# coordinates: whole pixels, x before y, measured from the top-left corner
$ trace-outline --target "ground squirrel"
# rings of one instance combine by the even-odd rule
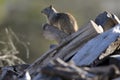
[[[50,6],[42,10],[41,13],[43,13],[47,16],[48,22],[50,25],[58,27],[58,28],[68,34],[71,34],[77,31],[78,29],[77,23],[75,19],[71,14],[67,13],[61,13],[55,10],[55,9],[51,4]]]

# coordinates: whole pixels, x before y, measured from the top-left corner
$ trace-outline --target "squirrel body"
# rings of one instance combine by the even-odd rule
[[[62,31],[63,31],[68,34],[71,34],[77,31],[78,29],[77,22],[73,16],[69,13],[61,13],[57,11],[56,10],[53,6],[50,6],[46,8],[41,11],[43,13],[47,16],[48,22],[50,25],[55,26],[61,30]]]
[[[42,28],[43,28],[43,35],[46,39],[58,41],[56,42],[59,44],[69,35],[64,32],[60,30],[55,26],[49,25],[51,24],[45,23],[47,24],[44,24]]]

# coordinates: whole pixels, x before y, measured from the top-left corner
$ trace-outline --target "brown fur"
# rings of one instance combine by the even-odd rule
[[[55,7],[54,9],[51,5],[50,7],[48,7],[42,10],[41,12],[43,13],[47,16],[48,22],[50,25],[56,26],[61,30],[68,34],[71,34],[78,30],[78,28],[77,23],[75,19],[71,14],[67,13],[60,13],[55,10]]]

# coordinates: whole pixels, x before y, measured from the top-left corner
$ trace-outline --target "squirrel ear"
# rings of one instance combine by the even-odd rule
[[[51,8],[54,6],[50,5],[50,9]]]

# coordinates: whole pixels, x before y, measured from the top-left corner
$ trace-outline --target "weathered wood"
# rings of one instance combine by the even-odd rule
[[[23,73],[21,76],[20,72],[22,71],[18,72],[15,70],[10,68],[13,68],[13,66],[9,67],[3,69],[1,73],[3,75],[0,75],[0,80],[74,80],[72,79],[77,80],[110,80],[116,78],[120,76],[120,72],[119,68],[114,65],[112,65],[101,67],[92,67],[94,68],[86,67],[79,67],[72,63],[66,63],[62,60],[58,58],[57,59],[50,61],[50,63],[46,65],[42,66],[44,67],[39,67],[37,73],[35,70],[35,74],[30,75],[28,71],[23,71]],[[23,68],[21,67],[25,65],[23,65],[19,67]],[[30,77],[33,76],[32,78]]]
[[[58,77],[62,79],[69,80],[74,80],[72,79],[76,80],[80,80],[78,79],[83,80],[108,80],[113,79],[119,76],[120,76],[120,72],[119,68],[114,65],[110,65],[108,66],[91,68],[87,67],[77,67],[76,65],[72,64],[66,63],[60,59],[56,59],[52,61],[51,60],[50,64],[48,64],[45,66],[41,68],[42,75],[43,74],[44,74],[48,76]]]
[[[85,70],[91,73],[96,74],[96,78],[98,78],[95,80],[110,80],[116,78],[118,76],[120,76],[120,71],[118,67],[114,65],[111,65],[107,66],[98,67],[88,68],[89,69],[85,68]]]
[[[114,56],[114,54],[118,54],[120,53],[115,53],[118,51],[120,47],[120,39],[119,37],[116,41],[111,43],[105,51],[106,52],[104,52],[99,56],[99,60],[100,60],[113,54]]]
[[[29,65],[7,66],[9,67],[0,68],[0,80],[110,80],[114,79],[115,80],[119,80],[120,78],[120,63],[119,65],[120,59],[120,54],[119,56],[120,50],[120,37],[119,39],[120,33],[120,24],[116,26],[115,27],[113,26],[119,23],[119,19],[113,14],[110,14],[106,12],[103,13],[105,14],[101,14],[101,15],[97,17],[100,18],[96,20],[101,24],[98,24],[106,27],[108,27],[104,29],[109,31],[104,32],[106,33],[101,34],[99,34],[103,32],[102,28],[92,21],[91,21],[86,25],[80,29],[76,32],[70,35],[68,35],[61,31],[55,27],[48,24],[46,24],[43,26],[44,34],[46,38],[56,40],[59,44],[59,45],[54,47],[44,54],[33,63],[29,66]],[[104,62],[107,66],[101,67],[95,67],[96,65],[98,66],[99,65],[100,66],[98,61],[98,64],[92,65],[92,64],[97,62],[98,60],[104,64]],[[70,63],[66,63],[66,62],[71,60],[71,57],[75,64],[68,62]],[[106,29],[112,27],[114,27],[114,28],[110,30]],[[107,64],[106,63],[104,60],[109,61]],[[79,67],[77,66],[75,65],[79,65]],[[113,65],[110,64],[115,64]],[[83,65],[88,65],[86,66]],[[102,22],[101,20],[102,18]],[[117,53],[117,57],[116,55]]]
[[[55,59],[57,60],[54,60],[50,63],[52,64],[49,64],[43,67],[41,70],[42,73],[50,76],[56,76],[66,80],[71,80],[75,79],[76,80],[80,79],[81,80],[89,78],[87,77],[91,78],[89,77],[94,77],[95,75],[91,73],[87,72],[84,70],[78,67],[73,64],[68,64],[64,62],[60,59]]]
[[[61,51],[60,49],[55,56],[55,58],[59,57],[60,58],[65,61],[66,61],[72,57],[70,56],[73,56],[78,50],[79,49],[89,40],[103,32],[102,28],[101,27],[97,27],[99,26],[97,25],[91,20],[85,27],[80,30],[81,33],[80,33],[78,37],[77,37],[73,40],[67,45],[62,48],[61,47]]]
[[[91,40],[82,47],[78,52],[72,59],[76,64],[80,66],[83,65],[89,65],[93,63],[103,52],[104,51],[105,51],[108,46],[113,42],[117,40],[120,34],[120,24],[118,25],[117,25],[113,28],[107,31],[100,35],[99,35],[93,39]]]
[[[97,16],[95,20],[96,24],[101,25],[103,27],[104,31],[105,31],[115,26],[115,25],[120,23],[120,21],[118,17],[114,14],[109,13],[109,12],[106,11],[102,13]]]
[[[93,66],[105,65],[112,64],[110,63],[111,59],[114,60],[115,59],[112,59],[113,58],[109,56],[114,55],[118,55],[120,51],[120,39],[119,37],[116,41],[111,43],[107,48],[98,58],[98,59],[93,62],[94,63],[90,65]]]
[[[29,74],[33,74],[34,73],[33,69],[36,69],[48,63],[49,63],[49,61],[55,58],[59,57],[64,60],[66,60],[70,58],[73,54],[76,54],[73,52],[76,52],[76,49],[81,47],[86,42],[90,39],[98,35],[103,31],[101,27],[99,27],[92,21],[91,21],[81,29],[64,39],[64,41],[54,48],[49,50],[49,51],[45,53],[32,64],[31,65],[27,70],[31,73]],[[70,46],[67,46],[68,45]]]
[[[120,70],[120,54],[116,54],[118,55],[113,55],[109,57],[109,63],[112,64],[116,65]]]

